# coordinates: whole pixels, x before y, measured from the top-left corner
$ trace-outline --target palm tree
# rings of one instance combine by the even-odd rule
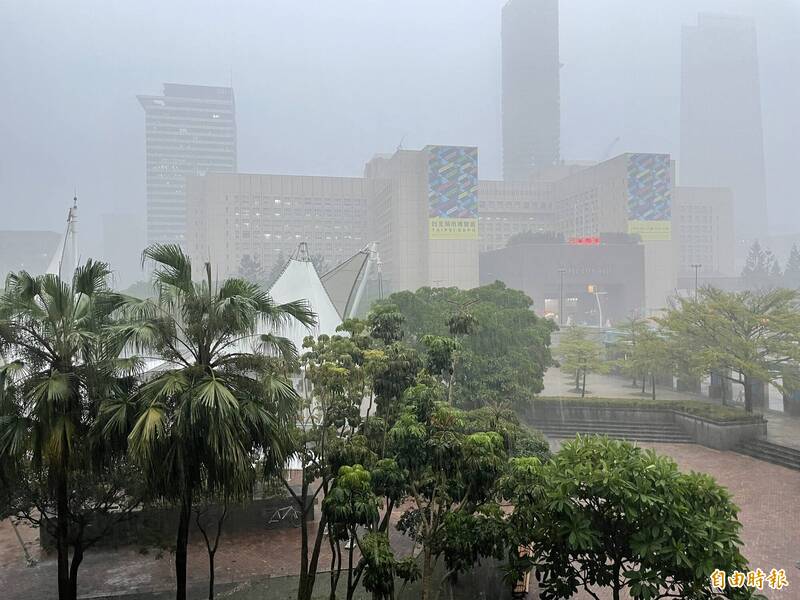
[[[260,459],[273,472],[283,466],[289,446],[288,434],[296,414],[297,395],[288,380],[278,372],[276,361],[296,363],[297,351],[289,340],[262,330],[273,329],[295,320],[309,327],[315,319],[303,300],[277,306],[258,285],[235,277],[215,285],[210,264],[204,264],[203,280],[195,283],[190,259],[176,245],[154,245],[144,250],[143,259],[155,263],[154,280],[157,298],[153,300],[126,298],[124,310],[128,321],[115,329],[130,349],[163,359],[163,364],[145,376],[145,381],[131,399],[110,401],[104,406],[107,433],[119,433],[132,422],[128,437],[130,455],[140,466],[153,495],[175,502],[180,506],[176,545],[176,599],[186,599],[187,542],[193,501],[199,494],[229,497],[249,494],[255,472],[254,462]]]
[[[106,284],[110,271],[106,264],[89,260],[75,271],[71,281],[64,281],[56,275],[32,276],[25,272],[9,275],[0,302],[0,351],[3,355],[0,370],[0,474],[5,491],[15,490],[19,510],[30,515],[30,504],[35,504],[40,520],[55,538],[58,557],[58,590],[60,600],[74,600],[77,595],[77,572],[83,557],[82,530],[75,532],[75,514],[71,507],[71,497],[75,495],[75,483],[90,466],[99,447],[93,429],[101,399],[114,391],[114,378],[120,368],[118,348],[104,333],[120,303],[121,297],[113,293]],[[14,479],[25,467],[36,477],[35,485],[25,488],[25,477]],[[11,510],[9,501],[3,509]],[[73,550],[70,562],[70,545]]]

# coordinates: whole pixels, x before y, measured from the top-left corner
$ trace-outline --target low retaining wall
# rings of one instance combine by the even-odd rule
[[[558,422],[562,420],[573,420],[591,422],[601,421],[619,423],[651,424],[658,423],[674,423],[673,411],[667,409],[633,408],[624,407],[620,408],[599,406],[591,406],[589,401],[585,404],[577,405],[573,402],[548,401],[543,403],[535,402],[526,407],[525,414],[519,415],[535,426],[535,422]]]
[[[176,507],[155,507],[149,506],[132,513],[129,518],[113,525],[110,531],[99,540],[98,545],[115,547],[125,545],[156,546],[173,543],[180,513]],[[297,504],[291,497],[274,497],[254,500],[241,504],[230,504],[223,526],[224,534],[294,527],[297,523],[288,517],[273,523],[269,522],[277,510],[288,507],[297,508]],[[211,530],[212,534],[216,531],[216,516],[221,512],[221,506],[213,505],[200,521]],[[50,549],[55,548],[55,540],[46,527],[41,527],[39,531],[40,543],[43,548]],[[190,537],[201,535],[193,512],[190,527]],[[100,530],[103,526],[99,521],[90,525],[89,537],[92,529]],[[306,519],[312,521],[315,517],[313,505]]]
[[[767,422],[762,419],[755,418],[750,422],[722,422],[712,421],[695,415],[674,411],[674,423],[679,427],[697,443],[704,446],[720,450],[730,450],[737,446],[744,441],[767,437]]]
[[[730,450],[744,441],[767,437],[767,421],[759,416],[754,416],[751,420],[729,422],[717,421],[668,408],[591,406],[591,399],[584,404],[569,402],[560,403],[553,401],[531,403],[520,416],[532,426],[545,423],[556,423],[563,421],[602,422],[657,425],[661,423],[666,424],[674,424],[698,444],[720,450]]]
[[[502,568],[495,560],[487,560],[458,576],[451,589],[447,584],[438,597],[449,600],[512,600],[511,588],[504,582]],[[299,583],[299,576],[286,576],[264,577],[236,583],[222,582],[215,586],[216,597],[234,600],[296,600]],[[91,600],[171,600],[175,598],[175,590],[155,592],[133,592],[122,594],[92,596]],[[317,574],[312,600],[328,600],[330,596],[330,572],[321,570]],[[395,600],[418,600],[421,596],[420,581],[407,585],[398,580],[396,584]],[[208,597],[207,585],[195,585],[188,590],[188,597],[197,600]],[[337,598],[345,598],[347,572],[345,568],[341,573],[337,591]],[[363,589],[363,579],[353,596],[354,600],[371,600],[374,596]],[[442,565],[438,564],[434,569],[433,580],[439,583],[444,573]],[[530,598],[536,597],[536,583],[532,580]]]

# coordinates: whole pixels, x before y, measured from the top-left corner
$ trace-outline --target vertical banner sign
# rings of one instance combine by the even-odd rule
[[[429,239],[447,240],[478,240],[478,152],[476,147],[444,146],[427,146],[428,158]]]
[[[666,154],[629,154],[627,167],[628,233],[639,235],[643,241],[667,241],[671,239],[671,212],[672,190],[670,156]]]

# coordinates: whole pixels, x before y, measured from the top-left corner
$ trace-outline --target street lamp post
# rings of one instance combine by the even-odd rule
[[[563,292],[564,276],[566,269],[562,267],[558,269],[560,277],[560,288],[559,311],[559,322],[563,327],[564,321],[564,294]]]
[[[698,276],[699,270],[702,266],[702,264],[696,263],[689,266],[694,269],[695,273],[695,281],[694,298],[696,303],[698,296]]]
[[[600,299],[600,295],[607,295],[607,292],[603,292],[597,291],[596,287],[594,292],[596,299],[598,308],[599,318],[600,323],[599,324],[601,331],[603,327],[603,318],[602,307]]]

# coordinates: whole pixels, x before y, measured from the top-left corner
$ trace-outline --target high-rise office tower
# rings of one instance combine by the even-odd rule
[[[765,236],[767,232],[767,208],[757,41],[754,21],[748,18],[718,15],[700,14],[697,25],[683,28],[680,160],[678,164],[678,178],[681,185],[732,188],[736,236],[740,249],[746,241]]]
[[[506,180],[527,181],[532,167],[544,167],[558,163],[560,156],[560,130],[559,23],[558,0],[510,0],[502,9],[502,95],[503,173]]]
[[[151,96],[141,95],[137,97],[145,111],[147,195],[147,243],[184,243],[186,234],[185,177],[192,175],[203,175],[209,172],[233,172],[237,171],[236,130],[234,94],[232,88],[189,85],[165,83],[163,96]]]

